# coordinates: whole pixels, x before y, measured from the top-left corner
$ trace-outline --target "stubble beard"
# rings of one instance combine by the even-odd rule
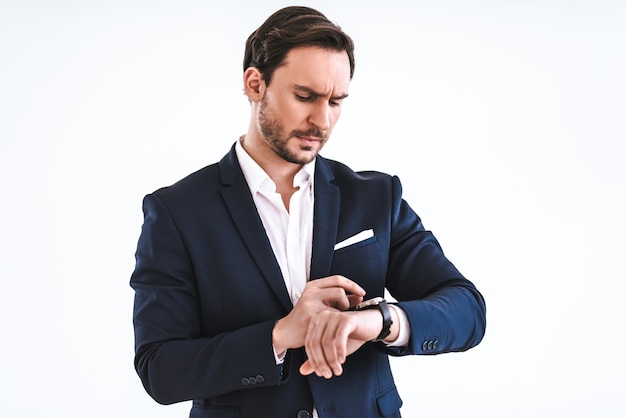
[[[282,159],[290,163],[301,165],[311,162],[325,143],[327,139],[326,135],[317,129],[313,128],[306,131],[295,130],[288,134],[285,133],[284,126],[269,107],[265,97],[260,101],[259,116],[259,124],[261,132],[270,148]],[[300,156],[293,152],[288,147],[289,139],[296,136],[311,136],[320,138],[320,148],[312,155]],[[309,152],[313,151],[313,147],[300,145],[300,150]]]

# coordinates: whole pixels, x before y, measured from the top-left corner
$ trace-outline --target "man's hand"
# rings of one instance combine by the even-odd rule
[[[382,330],[382,316],[379,310],[373,309],[364,311],[354,312],[326,311],[322,312],[309,323],[305,344],[308,360],[301,366],[300,371],[304,376],[313,373],[319,376],[328,379],[334,375],[338,376],[342,374],[346,358],[357,350],[364,344],[375,339]]]
[[[337,312],[345,311],[350,307],[362,302],[365,292],[358,284],[342,276],[336,275],[308,282],[300,298],[290,313],[275,324],[272,335],[273,346],[278,354],[288,349],[303,347],[306,341],[308,329],[312,320],[319,317],[324,312]]]

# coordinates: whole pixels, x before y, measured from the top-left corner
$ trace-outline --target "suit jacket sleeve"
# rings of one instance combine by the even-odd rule
[[[233,391],[255,387],[280,384],[279,369],[276,365],[272,348],[271,333],[274,322],[266,320],[228,332],[222,332],[208,338],[203,330],[208,324],[202,324],[202,309],[193,264],[185,242],[167,208],[157,195],[148,195],[144,200],[144,222],[136,254],[136,267],[130,281],[135,291],[134,323],[136,346],[135,367],[147,391],[157,402],[166,404],[186,400],[216,396]],[[252,385],[241,377],[261,377]]]
[[[407,347],[387,347],[388,353],[394,355],[419,354],[436,354],[454,351],[464,351],[478,344],[484,335],[486,324],[486,309],[483,297],[472,283],[464,277],[445,256],[437,240],[430,231],[425,230],[419,217],[401,197],[402,190],[400,182],[396,176],[392,179],[392,207],[389,250],[389,264],[386,282],[387,288],[407,314],[411,325],[411,338]]]

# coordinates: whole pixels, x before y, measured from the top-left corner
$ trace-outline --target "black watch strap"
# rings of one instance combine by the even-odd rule
[[[377,306],[382,314],[383,318],[383,324],[381,332],[378,336],[374,341],[381,341],[389,335],[391,331],[391,326],[393,322],[389,306],[385,300],[382,300]]]
[[[383,324],[382,329],[379,335],[372,341],[376,342],[381,341],[389,335],[391,331],[391,326],[393,323],[391,314],[390,309],[385,299],[381,298],[375,298],[375,299],[365,302],[360,306],[356,306],[354,310],[378,309],[381,313],[383,317]]]

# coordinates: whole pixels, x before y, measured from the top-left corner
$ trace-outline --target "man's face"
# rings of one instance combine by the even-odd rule
[[[350,67],[347,53],[328,50],[317,47],[302,47],[291,50],[286,56],[282,66],[277,68],[259,104],[258,119],[259,129],[267,145],[277,155],[284,160],[296,164],[304,164],[313,160],[328,139],[339,117],[343,99],[347,97],[350,78]]]

